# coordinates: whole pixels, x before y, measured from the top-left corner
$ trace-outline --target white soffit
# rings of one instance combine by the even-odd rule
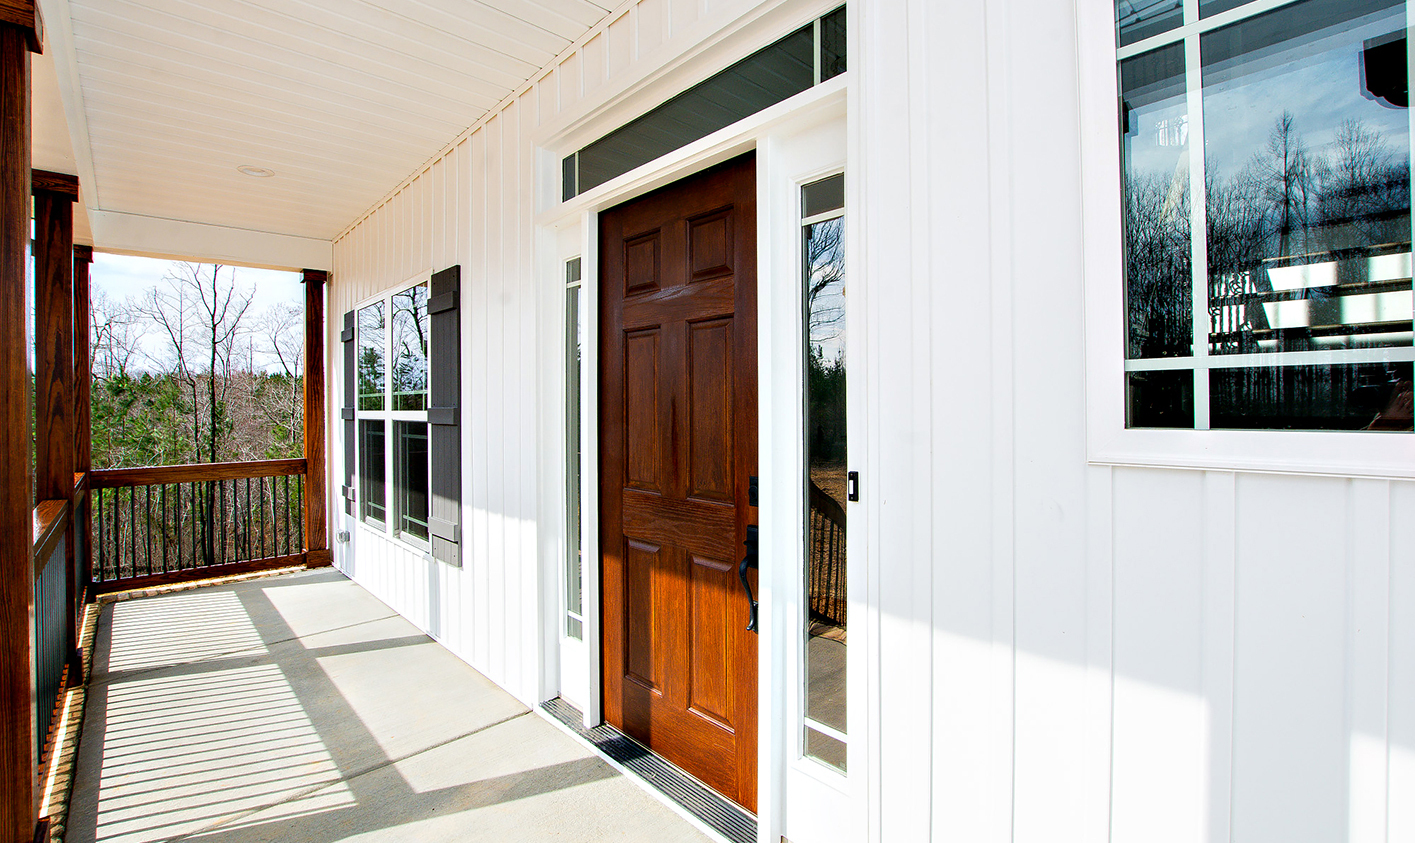
[[[603,18],[614,0],[40,0],[86,203],[94,215],[95,246],[105,248],[103,220],[127,219],[126,230],[147,217],[151,233],[184,231],[178,222],[327,242]],[[242,164],[272,170],[276,175],[260,179],[236,171]]]

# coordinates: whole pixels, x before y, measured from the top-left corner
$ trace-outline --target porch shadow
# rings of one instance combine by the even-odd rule
[[[330,843],[357,835],[362,840],[706,840],[702,834],[584,748],[562,734],[336,571],[326,569],[109,605],[101,618],[76,780],[65,839],[77,843],[197,840],[235,843],[279,838]]]

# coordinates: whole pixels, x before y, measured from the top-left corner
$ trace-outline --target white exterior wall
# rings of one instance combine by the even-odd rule
[[[457,263],[462,267],[463,566],[459,571],[427,560],[424,553],[354,526],[352,554],[335,547],[336,564],[463,658],[527,703],[539,702],[542,659],[537,604],[539,598],[536,435],[542,412],[557,414],[562,409],[536,407],[538,366],[560,367],[559,356],[544,354],[538,341],[538,305],[559,311],[564,302],[557,295],[539,303],[532,275],[535,148],[532,137],[543,125],[585,114],[664,65],[675,61],[755,3],[737,0],[640,0],[611,15],[501,108],[495,110],[337,239],[328,303],[329,395],[331,489],[342,486],[342,361],[338,339],[342,313],[393,287]],[[338,501],[334,533],[347,526]]]
[[[1082,170],[1085,97],[1114,106],[1115,89],[1081,87],[1114,72],[1111,0],[990,0],[968,3],[871,3],[851,57],[860,78],[860,135],[871,318],[872,482],[880,656],[873,746],[880,754],[874,814],[881,840],[1151,841],[1379,841],[1412,839],[1411,761],[1415,756],[1415,492],[1407,444],[1385,436],[1391,478],[1111,466],[1088,462],[1087,340],[1123,324],[1118,230],[1099,241],[1082,227],[1097,171]],[[1109,327],[1086,324],[1087,285],[1110,285]],[[1101,200],[1118,203],[1116,154],[1101,150]],[[1099,62],[1100,74],[1082,75],[1085,61]],[[1340,434],[1371,445],[1372,435]]]
[[[852,462],[863,472],[867,585],[850,613],[866,625],[868,698],[851,700],[852,739],[865,742],[870,834],[879,841],[1391,841],[1415,839],[1415,483],[1406,464],[1385,478],[1140,467],[1089,462],[1087,383],[1087,283],[1115,284],[1114,319],[1121,320],[1119,257],[1105,276],[1115,242],[1087,239],[1083,100],[1115,93],[1082,88],[1084,45],[1105,44],[1112,0],[851,0],[851,196],[866,310],[865,418]],[[355,527],[353,549],[334,549],[340,567],[528,704],[538,702],[551,671],[539,614],[545,538],[561,528],[536,522],[546,490],[536,431],[556,426],[560,406],[538,406],[538,384],[561,363],[550,337],[562,301],[534,284],[536,134],[577,121],[695,49],[733,18],[759,5],[748,0],[642,0],[608,22],[336,241],[329,305],[331,489],[341,484],[339,315],[366,298],[445,265],[462,264],[464,564],[458,571]]]

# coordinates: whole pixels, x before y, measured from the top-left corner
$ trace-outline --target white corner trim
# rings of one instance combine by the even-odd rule
[[[333,246],[331,241],[111,211],[90,210],[89,214],[95,248],[102,251],[165,258],[218,262],[262,268],[333,270]]]

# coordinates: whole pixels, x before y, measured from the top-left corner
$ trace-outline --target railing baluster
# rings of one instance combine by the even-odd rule
[[[298,547],[297,549],[302,551],[306,548],[304,506],[305,496],[304,492],[305,480],[304,475],[296,475],[297,496],[299,503],[299,508],[297,517]]]
[[[289,476],[287,475],[282,478],[283,494],[282,502],[280,506],[280,510],[283,516],[283,532],[282,534],[283,542],[279,547],[278,552],[288,556],[290,552],[289,503]]]
[[[265,478],[261,477],[256,483],[260,488],[260,559],[265,559],[266,555],[265,543],[266,537],[265,508]]]

